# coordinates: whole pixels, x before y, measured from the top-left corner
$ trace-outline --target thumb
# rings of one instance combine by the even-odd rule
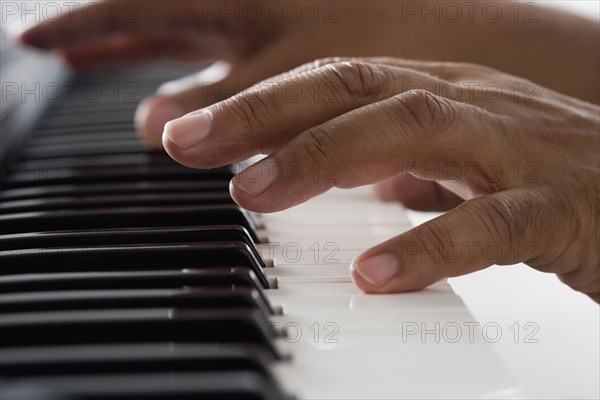
[[[479,197],[470,200],[441,216],[368,250],[356,258],[351,265],[351,274],[356,285],[365,292],[378,293],[404,292],[422,289],[443,278],[457,276],[480,270],[493,264],[512,264],[530,259],[537,255],[543,232],[527,222],[531,220],[527,215],[532,204],[530,199],[531,195],[520,189],[511,190]]]

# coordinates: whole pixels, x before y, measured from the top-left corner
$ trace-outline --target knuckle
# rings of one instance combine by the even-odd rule
[[[316,70],[327,65],[341,62],[343,60],[339,57],[329,57],[317,59],[313,61],[305,63],[289,71],[290,72],[283,75],[285,76],[293,76],[310,71]]]
[[[375,64],[359,61],[346,61],[326,65],[325,70],[325,79],[331,81],[338,86],[341,86],[344,91],[354,97],[371,99],[386,89],[387,76],[381,67]]]
[[[449,252],[445,251],[454,241],[447,231],[440,229],[440,226],[435,226],[431,224],[423,224],[414,228],[413,229],[414,235],[416,242],[412,244],[417,246],[415,247],[421,250],[419,256],[421,260],[425,257],[430,257],[437,263],[441,263],[450,264],[457,261],[452,259]]]
[[[296,139],[307,158],[307,162],[315,168],[319,168],[333,163],[333,160],[338,148],[338,146],[325,129],[317,126],[310,129],[303,134],[296,137]]]
[[[453,123],[456,118],[454,108],[445,98],[435,95],[425,90],[413,90],[394,96],[399,104],[398,110],[401,121],[410,125],[420,133],[436,134],[448,132]]]
[[[508,251],[503,251],[502,254],[507,255],[512,254],[510,250],[513,244],[522,244],[526,237],[527,225],[527,221],[521,217],[526,212],[510,195],[502,193],[498,193],[494,195],[481,197],[478,202],[474,203],[474,208],[475,214],[482,223],[490,238],[492,238],[500,248]],[[505,259],[499,262],[509,262],[514,260]]]
[[[324,58],[321,58],[316,60],[309,64],[315,69],[317,69],[324,66],[332,64],[336,64],[342,62],[342,59],[339,57],[328,57]]]
[[[267,108],[264,102],[258,93],[252,96],[248,93],[244,93],[232,97],[229,99],[221,103],[220,108],[227,114],[231,115],[235,122],[239,123],[245,130],[250,131],[265,127],[264,118],[264,113]]]

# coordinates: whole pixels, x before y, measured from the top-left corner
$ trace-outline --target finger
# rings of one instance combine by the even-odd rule
[[[458,276],[479,270],[494,264],[512,264],[535,258],[543,247],[544,232],[538,221],[543,217],[538,210],[532,209],[539,198],[527,189],[513,189],[506,191],[475,198],[466,202],[445,214],[368,250],[356,258],[351,265],[351,274],[355,283],[361,290],[371,293],[385,293],[410,291],[422,289],[443,278]],[[533,221],[531,215],[537,215],[538,219]]]
[[[299,37],[292,37],[274,43],[251,58],[235,66],[225,63],[216,63],[211,67],[195,75],[162,85],[157,94],[145,100],[138,108],[135,119],[137,128],[142,138],[155,147],[162,147],[162,138],[165,124],[170,121],[223,100],[271,76],[278,75],[273,81],[281,80],[287,75],[281,73],[305,61],[295,50],[298,45]]]
[[[380,200],[392,202],[399,202],[408,208],[419,211],[446,211],[451,209],[462,203],[464,200],[455,194],[437,184],[436,182],[419,179],[409,174],[401,174],[401,175],[379,182],[374,185],[374,189],[377,196]]]
[[[194,18],[198,13],[196,2],[182,1],[130,1],[106,0],[85,3],[76,7],[72,7],[53,18],[39,23],[19,34],[17,38],[25,44],[44,49],[59,48],[64,48],[119,32],[148,34],[167,33],[172,34],[175,29],[171,29],[167,32],[166,27],[180,21],[175,27],[179,29],[188,28],[194,24]],[[186,15],[185,19],[180,17]]]
[[[157,148],[162,148],[162,137],[165,124],[170,121],[197,110],[218,102],[245,89],[266,78],[272,73],[278,73],[287,66],[294,57],[277,55],[276,53],[283,50],[280,45],[276,45],[273,50],[267,51],[257,57],[255,61],[249,61],[247,66],[243,64],[233,69],[231,65],[223,62],[217,62],[207,69],[196,74],[163,84],[156,94],[146,99],[139,105],[135,118],[137,131],[150,146]],[[331,58],[316,61],[276,75],[269,79],[270,82],[277,82],[327,64],[340,62],[340,58]],[[289,50],[294,46],[284,46]]]
[[[323,66],[277,82],[264,82],[254,88],[201,111],[190,114],[166,125],[162,143],[170,155],[179,162],[192,167],[201,167],[205,165],[221,165],[242,161],[253,155],[271,152],[305,130],[357,108],[392,96],[402,91],[404,81],[431,83],[436,79],[417,71],[361,62],[343,62]]]
[[[260,212],[278,211],[301,203],[334,187],[349,188],[377,182],[411,169],[418,176],[426,166],[480,162],[478,158],[486,155],[472,152],[469,145],[475,133],[484,131],[492,137],[496,129],[495,116],[468,104],[453,102],[423,91],[412,91],[403,93],[370,105],[357,109],[305,131],[280,149],[236,176],[230,188],[234,200],[243,207]],[[479,180],[479,176],[475,174],[468,179]]]
[[[222,100],[229,96],[247,88],[269,76],[269,72],[278,73],[283,67],[273,68],[279,65],[291,65],[290,60],[296,58],[291,54],[286,54],[294,47],[293,43],[282,42],[275,45],[273,49],[257,57],[257,62],[251,62],[250,66],[240,68],[244,73],[233,71],[228,79],[222,81],[213,77],[213,71],[204,72],[184,79],[174,85],[170,83],[166,86],[176,86],[176,90],[169,90],[169,95],[165,95],[164,90],[159,90],[159,96],[149,98],[141,104],[136,117],[136,123],[143,138],[154,147],[161,147],[161,140],[165,124],[170,121],[191,112]],[[409,66],[417,63],[403,63],[393,58],[351,58],[329,57],[304,64],[291,70],[280,73],[269,78],[268,82],[280,82],[286,79],[333,64],[340,64],[344,62],[366,62],[373,60],[382,65],[397,66]],[[281,59],[288,60],[286,64],[281,63]],[[287,88],[293,90],[293,82]],[[423,78],[419,77],[419,82],[424,82]],[[324,92],[321,96],[328,96]],[[245,72],[249,75],[246,79]],[[272,58],[267,54],[272,54]]]

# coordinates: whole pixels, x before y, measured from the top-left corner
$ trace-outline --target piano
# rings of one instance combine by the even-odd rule
[[[147,149],[136,137],[132,120],[137,103],[163,82],[185,74],[185,67],[163,65],[75,76],[59,63],[29,52],[17,67],[2,64],[2,167],[0,205],[0,399],[6,400],[145,399],[234,399],[499,398],[522,397],[520,385],[484,338],[495,333],[485,332],[447,282],[439,282],[420,292],[392,295],[364,295],[352,284],[347,265],[362,250],[412,227],[402,206],[375,202],[371,189],[335,190],[290,210],[261,216],[239,208],[229,197],[228,184],[237,166],[208,170],[193,170],[177,164],[161,151]]]

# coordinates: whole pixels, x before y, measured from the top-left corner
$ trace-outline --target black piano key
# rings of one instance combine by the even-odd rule
[[[190,269],[184,269],[177,271],[128,271],[51,273],[24,274],[0,276],[0,293],[12,293],[42,291],[91,290],[114,289],[139,289],[192,287],[211,288],[227,288],[236,287],[257,289],[263,286],[254,271],[240,267],[232,268]],[[258,290],[259,294],[264,297],[263,291]]]
[[[216,242],[180,244],[97,246],[81,246],[10,250],[0,252],[0,259],[2,263],[0,270],[1,275],[8,275],[26,273],[61,272],[93,271],[169,269],[216,267],[230,267],[239,266],[248,268],[260,273],[261,267],[246,243],[231,241],[229,242]]]
[[[188,243],[201,242],[207,243],[236,241],[245,243],[263,267],[262,258],[249,233],[242,225],[216,225],[209,227],[188,227],[148,228],[140,229],[132,228],[51,232],[24,233],[18,234],[0,235],[0,250],[12,250],[34,248],[104,245],[154,244],[165,243],[175,244],[184,242]]]
[[[83,229],[120,228],[135,227],[184,226],[239,225],[244,226],[250,233],[255,241],[260,242],[256,231],[257,223],[253,215],[233,205],[207,205],[205,206],[183,206],[125,207],[118,209],[101,209],[43,212],[17,213],[0,215],[0,234]]]
[[[23,393],[30,393],[27,388],[32,387],[36,388],[41,397],[22,397],[18,400],[167,400],[284,400],[288,398],[274,382],[255,372],[247,371],[235,372],[204,373],[200,372],[168,373],[112,374],[84,375],[58,375],[37,377],[33,380],[24,379],[19,381],[20,387],[4,386],[1,390],[3,395],[9,392],[19,396]]]
[[[98,155],[133,154],[146,152],[146,147],[140,141],[135,138],[128,140],[122,140],[110,142],[105,141],[61,144],[46,145],[28,146],[23,153],[23,157],[28,160],[35,160],[56,158],[63,157],[80,157]]]
[[[122,126],[131,132],[135,132],[133,121],[131,117],[125,118],[113,119],[108,116],[104,116],[104,118],[98,118],[100,119],[97,123],[92,124],[82,119],[50,118],[40,121],[39,127],[42,132],[45,129],[66,129],[70,128],[77,132],[81,127],[82,128],[93,126],[97,129],[99,128],[110,129],[114,126]]]
[[[143,181],[129,182],[80,184],[66,185],[51,185],[33,186],[10,189],[0,191],[0,201],[10,201],[57,197],[69,196],[74,197],[78,196],[111,195],[138,193],[167,193],[171,192],[190,193],[221,190],[228,187],[229,180],[209,179],[207,180],[185,180],[163,181]]]
[[[31,186],[69,184],[92,183],[131,182],[142,180],[176,180],[196,178],[201,179],[224,179],[231,178],[230,170],[199,170],[183,167],[177,164],[157,165],[153,164],[131,165],[101,165],[79,166],[72,166],[50,165],[30,170],[22,170],[7,176],[3,184],[3,188],[11,188]]]
[[[227,204],[234,204],[229,194],[228,190],[199,193],[176,193],[178,192],[146,194],[141,193],[118,195],[98,195],[90,197],[57,197],[42,199],[36,199],[9,201],[0,202],[0,212],[5,214],[57,210],[112,208],[166,205],[204,205]]]
[[[95,230],[85,230],[23,233],[0,235],[0,250],[9,250],[33,248],[119,244],[151,244],[164,243],[241,241],[251,246],[254,244],[248,232],[242,225],[215,225],[214,226],[151,228],[130,228]]]
[[[115,309],[124,307],[131,308],[157,308],[166,307],[184,309],[188,308],[195,309],[217,310],[222,309],[253,309],[260,310],[266,317],[273,313],[268,304],[264,302],[255,289],[241,288],[220,289],[190,288],[183,288],[179,289],[121,289],[74,291],[26,292],[0,295],[0,312],[5,313],[68,310]]]
[[[237,346],[219,347],[215,345],[184,343],[152,343],[132,344],[78,345],[35,347],[13,347],[0,350],[0,367],[4,376],[24,376],[70,374],[117,373],[124,372],[199,371],[227,372],[236,371],[253,371],[265,377],[270,376],[267,363],[271,361],[272,354],[262,351],[260,347],[252,346]]]
[[[107,123],[126,123],[132,121],[132,114],[131,109],[116,109],[111,111],[105,110],[101,112],[93,108],[86,112],[82,110],[78,112],[67,113],[60,115],[61,114],[52,113],[42,118],[39,123],[41,127],[55,126],[62,127],[80,126],[99,125]]]
[[[52,115],[69,115],[75,113],[94,111],[98,113],[129,110],[130,115],[134,115],[139,103],[136,101],[108,102],[100,102],[92,104],[84,102],[79,102],[73,101],[71,102],[59,102],[54,105],[51,111]]]
[[[105,142],[128,142],[134,140],[136,137],[130,131],[112,132],[108,131],[108,132],[85,134],[80,135],[76,134],[62,135],[56,135],[45,137],[34,137],[29,140],[29,146],[66,145],[72,144],[77,145],[84,143]]]
[[[102,73],[91,72],[87,73],[83,72],[78,75],[74,81],[74,85],[80,85],[89,84],[89,82],[93,82],[97,84],[122,84],[132,82],[137,82],[155,88],[166,81],[180,78],[188,73],[193,74],[206,67],[210,64],[204,63],[199,64],[175,65],[156,65],[125,67],[120,66],[112,68],[108,68]]]
[[[177,69],[166,69],[158,74],[154,70],[113,72],[101,78],[91,76],[91,83],[105,93],[94,101],[85,97],[87,83],[76,84],[71,96],[54,103],[48,113],[39,120],[27,146],[10,159],[18,161],[4,168],[0,198],[0,307],[0,341],[0,371],[2,399],[8,391],[22,397],[24,387],[37,391],[40,399],[181,399],[286,398],[268,373],[268,366],[256,360],[279,358],[271,337],[269,318],[272,311],[263,289],[269,284],[262,270],[264,263],[255,244],[259,242],[255,216],[234,206],[227,192],[233,169],[195,170],[178,165],[164,153],[147,149],[138,141],[132,120],[138,101],[155,91],[157,85],[181,74]]]
[[[90,133],[96,134],[96,133],[120,131],[123,132],[130,132],[132,137],[136,134],[131,120],[126,122],[112,122],[100,125],[72,126],[73,127],[59,126],[39,126],[35,132],[36,136],[43,137],[55,135],[67,135],[71,133],[81,135],[81,134]]]
[[[218,309],[213,310],[179,309],[174,308],[130,309],[123,308],[111,310],[52,311],[46,312],[6,313],[0,321],[0,332],[3,347],[95,343],[136,343],[170,341],[174,342],[251,344],[260,346],[277,358],[279,357],[272,340],[273,330],[260,311],[239,309],[233,310]]]
[[[62,124],[60,120],[44,122],[39,124],[39,132],[43,135],[58,133],[62,134],[68,132],[75,132],[79,133],[86,132],[95,132],[117,129],[132,132],[132,135],[135,134],[135,128],[132,120],[130,117],[129,119],[115,120],[106,119],[102,122],[95,124],[88,124],[84,122],[75,122],[69,125]]]
[[[157,245],[135,246],[47,248],[4,251],[0,252],[0,259],[2,263],[0,270],[0,275],[9,275],[31,273],[97,271],[110,271],[161,270],[191,268],[243,267],[253,270],[265,288],[269,286],[262,270],[262,265],[254,255],[247,244],[240,242],[220,242],[218,243],[196,243],[185,245]]]
[[[8,173],[28,173],[33,174],[37,172],[41,175],[44,174],[48,176],[56,175],[53,171],[60,168],[71,168],[73,169],[112,166],[132,166],[155,165],[179,165],[163,152],[155,151],[147,151],[143,153],[122,155],[116,154],[107,155],[101,154],[84,157],[72,157],[70,156],[51,158],[43,160],[21,160],[8,165]],[[182,169],[186,167],[178,166]]]
[[[3,378],[0,374],[0,399],[21,400],[82,400],[81,397],[76,397],[72,395],[67,396],[66,394],[57,392],[52,390],[47,387],[41,387],[38,383],[33,380],[29,380],[24,381],[16,378],[10,379]]]

